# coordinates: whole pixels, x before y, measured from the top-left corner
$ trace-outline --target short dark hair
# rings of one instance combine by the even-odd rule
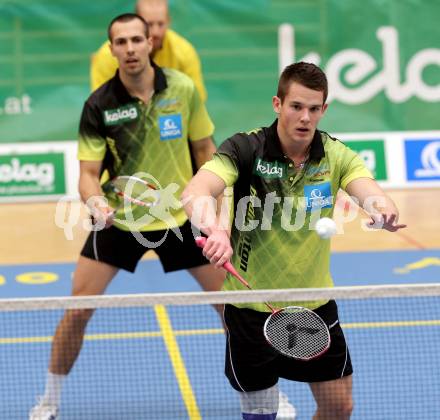
[[[117,22],[128,22],[137,19],[141,21],[143,23],[145,31],[145,34],[148,39],[149,35],[149,28],[148,24],[143,17],[135,13],[125,13],[120,15],[119,15],[112,19],[112,20],[108,26],[107,32],[109,41],[112,41],[111,32],[112,26]]]
[[[310,89],[323,92],[323,104],[326,100],[328,95],[328,82],[325,73],[317,66],[311,63],[302,62],[298,62],[287,66],[283,71],[280,77],[277,91],[277,95],[281,100],[283,102],[290,86],[294,81]]]

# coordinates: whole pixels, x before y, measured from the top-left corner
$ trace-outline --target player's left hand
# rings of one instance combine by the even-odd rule
[[[398,214],[394,213],[394,212],[389,214],[384,212],[385,213],[376,213],[370,215],[371,220],[368,224],[369,227],[373,229],[384,229],[391,232],[395,232],[400,229],[407,227],[407,224],[398,224]]]

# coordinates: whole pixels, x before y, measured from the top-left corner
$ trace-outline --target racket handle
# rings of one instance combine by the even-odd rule
[[[198,236],[200,237],[196,237],[195,240],[196,245],[200,248],[203,248],[205,246],[207,239],[204,237]]]
[[[249,289],[251,289],[249,284],[245,279],[241,277],[235,268],[230,261],[228,261],[224,263],[222,267],[228,272],[232,275],[238,280],[246,287]],[[197,246],[201,248],[205,246],[207,239],[208,238],[202,237],[197,237],[195,240]]]

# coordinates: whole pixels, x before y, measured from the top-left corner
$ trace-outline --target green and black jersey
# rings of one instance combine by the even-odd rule
[[[117,212],[115,223],[119,228],[146,231],[160,230],[183,225],[187,218],[177,198],[193,175],[191,155],[189,139],[194,142],[213,135],[214,126],[190,78],[176,70],[160,68],[153,64],[155,73],[154,86],[154,94],[147,104],[136,98],[130,96],[120,80],[118,73],[89,97],[84,106],[80,122],[78,159],[85,161],[103,161],[103,171],[107,171],[110,179],[120,175],[145,174],[144,178],[151,180],[165,193],[161,197],[162,217],[152,217],[146,214],[145,208],[132,207],[129,218],[123,210]],[[103,189],[111,205],[120,204],[104,182]]]
[[[316,131],[311,146],[309,160],[302,169],[296,170],[292,161],[283,154],[277,132],[277,120],[272,126],[258,129],[248,133],[239,133],[226,140],[220,147],[213,159],[205,164],[202,168],[212,171],[224,180],[227,186],[234,185],[234,202],[235,208],[231,239],[234,252],[232,262],[254,289],[310,288],[334,286],[329,270],[330,250],[330,241],[321,239],[312,228],[320,217],[332,217],[337,192],[340,188],[344,189],[352,180],[363,177],[373,178],[359,156],[339,141],[332,138],[324,132]],[[326,302],[273,302],[277,306],[297,304],[314,309]],[[239,290],[245,288],[230,276],[224,284],[224,290]],[[265,304],[243,304],[235,306],[267,311]]]

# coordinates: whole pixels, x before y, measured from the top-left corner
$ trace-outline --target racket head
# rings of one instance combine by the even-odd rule
[[[159,191],[155,185],[140,178],[135,176],[129,176],[123,175],[112,179],[110,183],[115,193],[126,201],[138,205],[145,207],[151,207],[157,205],[160,199]]]
[[[326,352],[330,346],[330,334],[327,326],[320,316],[309,309],[297,306],[290,306],[278,310],[272,313],[266,320],[264,326],[264,334],[267,341],[273,348],[283,355],[299,360],[306,361],[314,359],[320,356]]]

